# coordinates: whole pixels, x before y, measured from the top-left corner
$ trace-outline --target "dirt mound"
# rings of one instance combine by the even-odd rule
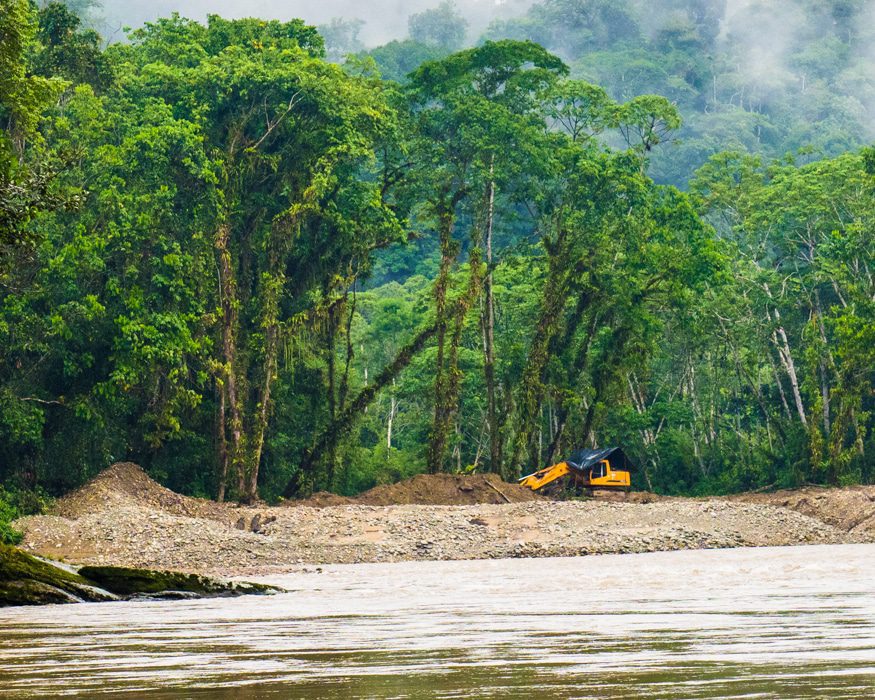
[[[409,504],[434,505],[460,505],[517,503],[542,500],[529,489],[502,481],[498,475],[421,474],[395,484],[379,485],[352,498],[343,497],[325,492],[320,492],[305,500],[289,502],[289,505],[300,505],[320,508],[341,505],[364,505],[379,506]]]
[[[422,504],[433,505],[453,505],[515,503],[539,500],[540,497],[527,488],[504,482],[498,475],[492,474],[478,475],[422,474],[395,484],[378,486],[361,494],[356,498],[356,502],[365,505]]]
[[[875,486],[853,486],[843,488],[809,487],[801,489],[779,491],[771,493],[750,493],[731,497],[731,499],[784,507],[817,519],[849,533],[875,533]]]
[[[288,505],[301,505],[320,508],[354,504],[356,502],[354,498],[343,496],[326,491],[318,491],[305,500],[293,501],[288,502]]]
[[[99,474],[86,484],[58,500],[52,510],[52,514],[72,519],[76,519],[124,502],[133,502],[138,506],[155,508],[177,515],[196,517],[225,517],[223,506],[212,502],[180,495],[162,486],[146,474],[138,465],[128,462],[114,464]]]
[[[664,500],[671,500],[671,497],[662,496],[648,491],[632,491],[628,492],[616,490],[602,489],[594,489],[592,497],[598,500],[603,501],[626,503],[646,504]]]

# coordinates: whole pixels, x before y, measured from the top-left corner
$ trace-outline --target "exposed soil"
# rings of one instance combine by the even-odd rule
[[[813,486],[794,490],[783,490],[771,493],[750,493],[731,496],[729,500],[772,505],[788,508],[795,511],[818,519],[848,533],[875,536],[875,485],[846,487],[839,489]]]
[[[456,505],[518,503],[543,500],[530,489],[514,484],[504,482],[498,475],[421,474],[396,484],[380,485],[362,493],[353,499],[326,492],[318,492],[308,499],[287,502],[288,505],[323,507],[354,504],[380,506],[408,504],[433,505]]]
[[[353,500],[322,493],[294,505],[314,507],[242,507],[180,496],[157,484],[134,464],[118,464],[58,502],[52,515],[27,517],[15,523],[25,534],[24,549],[77,563],[168,569],[216,575],[249,575],[287,571],[305,564],[414,560],[560,556],[678,549],[875,541],[875,487],[840,489],[811,489],[773,494],[748,494],[725,499],[669,499],[641,493],[580,501],[550,501],[490,476],[421,476],[397,485],[378,487]]]
[[[99,474],[94,479],[55,502],[51,514],[75,520],[83,516],[103,510],[108,510],[117,505],[122,506],[132,501],[143,507],[150,507],[169,514],[202,518],[227,519],[228,506],[208,500],[184,496],[162,486],[151,478],[136,463],[122,462],[113,465]]]

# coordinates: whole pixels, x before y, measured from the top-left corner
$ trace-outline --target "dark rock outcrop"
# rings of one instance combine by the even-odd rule
[[[173,572],[117,567],[82,567],[77,571],[57,563],[35,557],[11,546],[0,545],[0,607],[18,605],[33,605],[82,602],[98,602],[127,599],[134,597],[174,598],[231,596],[280,592],[279,588],[255,583],[224,581],[203,576]]]
[[[101,589],[77,573],[44,560],[31,556],[11,546],[0,545],[0,605],[14,605],[115,600],[116,596],[109,592]]]
[[[262,584],[219,580],[204,576],[174,572],[122,567],[98,566],[86,566],[79,569],[79,574],[104,589],[119,596],[148,595],[159,595],[180,592],[194,594],[200,597],[215,597],[251,594],[268,594],[280,591],[280,589]]]

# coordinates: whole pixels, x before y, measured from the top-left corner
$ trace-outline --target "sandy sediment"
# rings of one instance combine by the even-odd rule
[[[15,524],[25,532],[24,549],[79,564],[99,564],[169,569],[215,575],[250,575],[276,573],[314,564],[415,560],[561,556],[684,549],[875,541],[875,487],[757,494],[721,499],[664,499],[639,495],[630,500],[551,501],[526,495],[513,503],[515,485],[495,483],[503,494],[493,502],[462,505],[364,505],[357,502],[321,507],[240,507],[183,497],[159,486],[134,465],[113,466],[94,481],[58,502],[55,514],[23,518]],[[463,500],[475,492],[493,492],[479,480],[474,488],[464,479],[444,486],[442,500],[456,488]]]

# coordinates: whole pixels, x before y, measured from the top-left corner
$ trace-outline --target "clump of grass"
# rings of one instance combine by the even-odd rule
[[[18,544],[22,538],[22,534],[11,526],[11,522],[19,517],[19,511],[10,501],[9,494],[0,486],[0,544]]]
[[[16,545],[21,542],[23,535],[12,527],[11,523],[18,518],[28,515],[38,514],[44,512],[51,500],[43,491],[9,490],[0,485],[0,544]]]

